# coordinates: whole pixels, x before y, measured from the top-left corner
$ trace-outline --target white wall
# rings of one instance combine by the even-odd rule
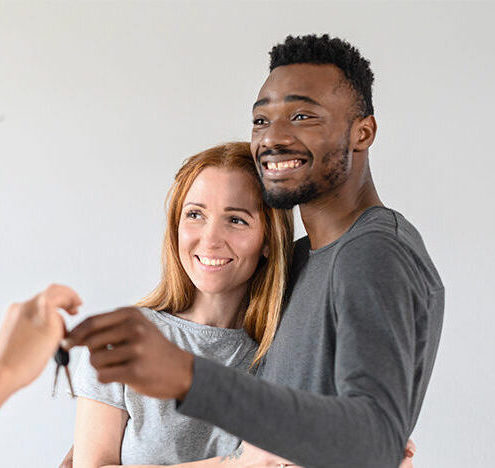
[[[414,436],[418,446],[415,467],[488,467],[492,459],[495,378],[493,360],[495,356],[493,306],[494,228],[492,203],[494,199],[493,124],[495,70],[494,3],[488,3],[256,2],[166,2],[162,1],[48,2],[0,2],[0,316],[11,301],[24,299],[55,281],[73,286],[84,298],[83,316],[135,301],[149,291],[158,279],[164,196],[181,159],[211,145],[234,139],[250,139],[250,108],[267,73],[267,51],[289,33],[327,32],[351,40],[371,61],[376,75],[375,106],[380,132],[370,154],[375,179],[383,200],[418,225],[448,289],[444,331],[434,374]],[[39,380],[12,398],[0,412],[0,467],[54,467],[71,444],[75,404],[62,393],[56,400],[50,397],[53,369],[51,365]]]

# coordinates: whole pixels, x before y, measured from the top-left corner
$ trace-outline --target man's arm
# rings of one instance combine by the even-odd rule
[[[359,245],[350,245],[339,253],[333,277],[334,306],[338,324],[336,340],[335,377],[338,396],[320,395],[279,386],[265,381],[260,381],[202,358],[195,357],[192,387],[178,409],[183,414],[208,421],[259,447],[287,458],[303,466],[320,467],[358,467],[395,468],[399,465],[411,426],[411,410],[414,373],[415,329],[415,301],[425,301],[423,286],[416,276],[411,260],[400,245],[377,237],[362,250]]]

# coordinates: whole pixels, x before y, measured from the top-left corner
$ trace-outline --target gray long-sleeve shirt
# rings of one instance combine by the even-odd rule
[[[406,442],[416,422],[430,376],[438,345],[443,317],[444,293],[443,285],[416,229],[399,213],[383,207],[374,207],[365,211],[349,230],[336,241],[318,250],[310,251],[307,237],[297,242],[287,305],[274,341],[259,370],[261,379],[244,375],[203,358],[195,357],[193,384],[184,401],[178,405],[179,412],[210,422],[251,443],[306,467],[379,468],[398,468]]]

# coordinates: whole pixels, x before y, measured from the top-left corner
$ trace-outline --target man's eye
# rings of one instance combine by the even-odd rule
[[[299,113],[294,116],[293,120],[305,120],[309,118],[309,116],[305,114],[304,114]]]
[[[255,118],[257,119],[253,119],[253,125],[257,126],[264,125],[266,122],[264,118]]]
[[[241,224],[248,225],[248,223],[241,218],[237,217],[233,216],[235,217],[231,217],[231,222],[234,224]]]

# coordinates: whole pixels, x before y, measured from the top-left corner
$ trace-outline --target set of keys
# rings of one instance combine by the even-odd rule
[[[69,357],[69,352],[61,347],[59,347],[54,357],[56,364],[55,376],[54,381],[52,393],[52,397],[55,396],[58,379],[58,375],[61,367],[63,367],[67,378],[72,398],[76,397],[75,396],[73,389],[72,383],[68,366],[70,358]]]

